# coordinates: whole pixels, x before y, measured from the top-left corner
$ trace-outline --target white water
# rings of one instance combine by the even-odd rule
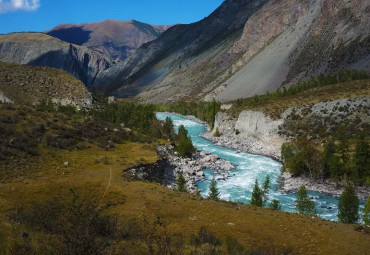
[[[157,119],[164,120],[167,116],[172,119],[176,129],[182,124],[187,129],[195,147],[200,151],[214,154],[222,159],[230,161],[237,168],[232,171],[231,170],[226,181],[220,180],[217,183],[220,193],[220,198],[224,200],[236,202],[249,203],[256,178],[261,185],[265,179],[266,175],[270,176],[271,186],[269,200],[278,199],[282,204],[282,210],[289,212],[295,212],[295,205],[296,193],[290,193],[289,194],[277,189],[282,164],[268,157],[258,155],[254,155],[246,153],[237,153],[236,150],[214,145],[213,143],[199,136],[206,131],[206,126],[198,122],[181,117],[174,114],[164,113],[157,113]],[[316,207],[322,218],[330,220],[337,220],[338,207],[337,209],[338,200],[332,197],[322,193],[308,191],[309,195],[315,201]],[[209,191],[208,188],[210,180],[214,177],[217,179],[224,176],[214,175],[212,168],[205,171],[205,180],[197,183],[198,187],[201,191],[202,196],[206,197]]]

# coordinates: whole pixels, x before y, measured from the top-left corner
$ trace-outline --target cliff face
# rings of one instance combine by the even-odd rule
[[[38,66],[44,66],[58,68],[66,71],[82,81],[85,85],[92,85],[95,81],[96,77],[98,73],[108,68],[112,65],[112,61],[106,58],[101,55],[86,48],[66,43],[44,34],[36,33],[18,33],[16,34],[0,35],[0,61]]]
[[[167,29],[171,26],[157,26],[144,23],[133,20],[129,21],[106,20],[101,22],[82,24],[75,25],[71,24],[66,24],[60,25],[47,32],[46,33],[63,41],[74,44],[88,47],[88,48],[98,52],[106,57],[117,61],[121,61],[132,55],[135,50],[143,44],[155,39]]]
[[[188,99],[196,99],[228,101],[276,90],[282,86],[290,86],[298,81],[317,75],[322,72],[330,73],[342,69],[354,69],[370,70],[370,32],[367,26],[370,20],[369,13],[369,0],[277,0],[263,1],[251,0],[247,1],[227,0],[217,10],[204,20],[188,25],[175,26],[165,32],[157,39],[140,47],[126,62],[102,73],[98,83],[111,83],[110,92],[122,96],[132,96],[139,95],[140,100],[150,102],[164,102]]]

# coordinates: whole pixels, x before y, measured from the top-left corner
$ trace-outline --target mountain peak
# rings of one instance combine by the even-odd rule
[[[59,25],[46,33],[52,36],[67,42],[88,47],[106,56],[118,61],[126,59],[129,56],[140,46],[145,43],[155,39],[171,26],[155,26],[134,20],[122,21],[112,19],[108,19],[100,22],[77,24],[65,24]]]

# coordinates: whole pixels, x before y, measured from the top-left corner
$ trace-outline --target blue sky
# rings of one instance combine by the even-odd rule
[[[224,1],[222,0],[0,0],[0,33],[31,31],[44,31],[52,28],[57,25],[67,23],[84,23],[100,21],[107,19],[127,20],[134,19],[139,21],[157,25],[170,25],[180,23],[186,24],[198,21],[209,15],[213,11]]]

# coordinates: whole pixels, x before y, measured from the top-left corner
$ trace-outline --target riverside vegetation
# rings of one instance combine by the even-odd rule
[[[360,254],[368,250],[369,236],[354,230],[353,225],[335,224],[325,221],[247,205],[214,200],[205,200],[196,195],[170,190],[152,183],[133,180],[123,170],[136,165],[155,162],[158,158],[155,146],[160,143],[180,143],[175,134],[170,119],[162,123],[155,119],[154,106],[129,103],[101,104],[94,110],[87,112],[79,112],[73,107],[57,106],[46,100],[37,107],[5,104],[0,105],[1,117],[1,148],[0,231],[0,254],[215,254],[322,254],[343,253]],[[321,235],[336,241],[328,245]],[[276,200],[270,207],[279,209],[279,204]],[[344,235],[349,244],[340,242]],[[186,141],[187,134],[183,131],[182,139]],[[218,196],[217,185],[214,194]]]

